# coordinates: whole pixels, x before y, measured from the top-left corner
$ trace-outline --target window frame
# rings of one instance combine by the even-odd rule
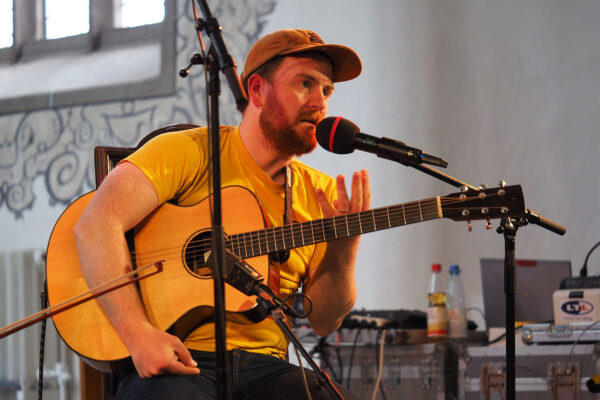
[[[34,59],[38,60],[65,52],[76,52],[82,55],[107,49],[134,47],[141,44],[159,44],[161,49],[160,72],[157,77],[145,81],[55,92],[50,100],[48,93],[42,93],[20,97],[0,99],[0,114],[5,113],[27,111],[44,108],[126,100],[142,97],[152,97],[172,94],[175,90],[175,58],[176,0],[165,0],[165,16],[162,22],[138,27],[113,28],[114,12],[114,1],[100,0],[90,0],[90,31],[84,34],[55,39],[40,39],[45,31],[44,22],[44,0],[13,0],[13,46],[0,50],[0,66],[9,64],[18,69],[19,63]],[[31,24],[32,17],[35,22]]]

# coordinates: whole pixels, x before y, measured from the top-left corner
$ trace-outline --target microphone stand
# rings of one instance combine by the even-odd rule
[[[505,246],[504,269],[505,314],[506,336],[505,356],[506,360],[506,400],[512,400],[516,399],[516,367],[515,318],[516,275],[515,252],[515,240],[517,231],[520,226],[524,226],[530,223],[538,225],[560,235],[565,235],[566,228],[544,217],[532,210],[526,209],[523,215],[517,219],[506,217],[502,218],[499,226],[496,231],[503,234]],[[460,188],[464,192],[470,189],[478,192],[480,189],[467,184],[455,178],[423,164],[410,162],[404,159],[397,161],[406,166],[410,166],[445,182]],[[504,182],[500,181],[500,186],[504,186]],[[491,227],[491,223],[487,225]]]
[[[198,37],[202,46],[201,30],[205,30],[211,40],[211,44],[207,58],[203,60],[195,54],[188,69],[181,71],[180,75],[184,78],[192,64],[204,63],[209,73],[208,92],[210,108],[210,125],[209,129],[212,145],[210,151],[212,166],[213,197],[212,232],[212,252],[215,256],[211,268],[213,278],[214,296],[214,309],[216,357],[216,386],[217,398],[229,400],[232,395],[229,368],[226,347],[225,294],[223,277],[225,262],[225,237],[222,222],[221,182],[220,151],[220,136],[219,103],[220,88],[219,71],[224,73],[234,96],[238,110],[242,110],[247,101],[246,95],[236,70],[236,65],[232,57],[228,52],[221,34],[221,28],[216,18],[213,17],[206,0],[198,0],[199,7],[204,17],[203,21],[198,16],[194,0],[192,1],[195,19],[195,28],[198,33]]]
[[[524,226],[530,223],[536,224],[557,234],[562,235],[566,234],[566,228],[554,222],[543,217],[538,213],[527,208],[523,216],[517,219],[506,217],[502,218],[500,226],[497,228],[497,232],[503,234],[505,245],[504,273],[505,277],[504,286],[505,295],[506,331],[506,400],[512,400],[516,399],[516,351],[515,334],[516,330],[515,323],[516,321],[515,314],[516,276],[515,249],[515,240],[517,231],[519,227]]]

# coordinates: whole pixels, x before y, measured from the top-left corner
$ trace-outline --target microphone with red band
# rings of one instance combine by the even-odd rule
[[[405,165],[421,164],[425,163],[445,168],[448,163],[446,160],[423,153],[422,150],[407,146],[402,142],[392,139],[384,137],[380,138],[359,132],[360,128],[350,121],[339,116],[337,117],[327,117],[319,123],[316,129],[316,137],[320,146],[331,152],[338,154],[346,154],[351,153],[356,149],[362,150],[375,154],[379,157],[399,162]]]

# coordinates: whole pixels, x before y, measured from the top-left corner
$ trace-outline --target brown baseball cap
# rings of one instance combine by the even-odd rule
[[[362,65],[359,56],[350,48],[342,45],[332,44],[327,44],[314,32],[310,30],[294,29],[285,29],[276,31],[261,38],[254,44],[247,55],[243,71],[241,77],[242,82],[261,66],[271,60],[278,56],[291,55],[309,51],[314,51],[323,53],[331,59],[333,66],[333,82],[338,82],[350,80],[356,77],[361,73]]]

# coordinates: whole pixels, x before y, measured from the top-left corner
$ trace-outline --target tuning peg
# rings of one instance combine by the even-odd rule
[[[467,222],[467,227],[469,232],[473,231],[472,230],[472,223],[470,219],[468,219]]]
[[[506,187],[506,182],[504,180],[500,180],[498,185],[500,186],[498,187]]]
[[[460,201],[461,200],[465,200],[467,198],[466,193],[468,192],[469,188],[465,185],[461,185],[459,188],[459,189],[461,193],[459,196]]]
[[[479,185],[479,187],[481,190],[485,190],[489,188],[488,187],[486,184],[483,184]]]
[[[493,225],[492,224],[491,218],[489,216],[487,219],[487,224],[486,222],[485,228],[486,230],[490,230],[491,229]]]

